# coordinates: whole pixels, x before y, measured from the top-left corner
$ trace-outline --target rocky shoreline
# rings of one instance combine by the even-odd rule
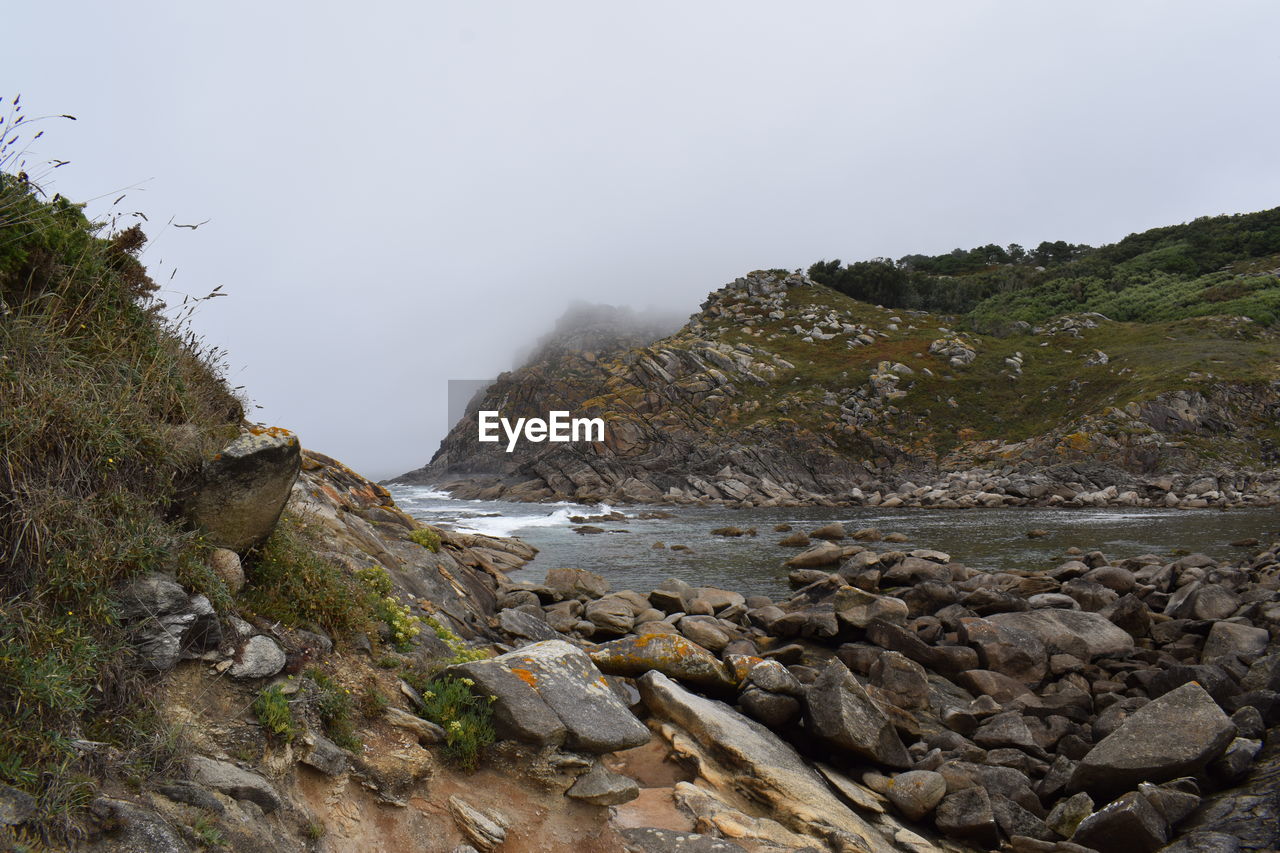
[[[645,504],[720,506],[735,508],[808,506],[965,509],[1021,506],[1077,508],[1098,507],[1197,508],[1232,508],[1280,505],[1280,473],[1267,472],[1125,478],[1120,484],[1099,485],[1114,480],[1114,473],[1084,463],[1029,475],[985,468],[951,472],[936,478],[888,482],[871,480],[846,491],[830,494],[810,492],[790,484],[790,488],[740,472],[725,470],[706,480],[690,476],[690,487],[671,488],[665,493],[624,483],[606,493],[584,497],[553,492],[540,485],[510,484],[488,476],[448,481],[436,486],[458,499],[533,502],[559,501],[571,497],[578,500],[624,505]]]
[[[1276,725],[1280,720],[1280,564],[1276,545],[1234,564],[1195,554],[1172,560],[1149,554],[1114,560],[1095,550],[1045,571],[983,572],[967,568],[937,550],[877,550],[828,527],[814,532],[828,539],[790,559],[795,594],[782,602],[669,580],[650,592],[612,591],[602,576],[580,569],[552,569],[542,585],[517,581],[500,585],[495,627],[507,635],[511,653],[461,668],[496,699],[497,718],[506,737],[585,748],[583,730],[594,731],[594,753],[632,749],[644,739],[629,706],[697,776],[667,792],[698,830],[741,846],[635,849],[870,850],[994,849],[1002,845],[1025,851],[1267,850],[1277,845]],[[623,816],[640,791],[634,782],[600,765],[595,782]],[[547,713],[551,706],[577,695],[572,714]]]

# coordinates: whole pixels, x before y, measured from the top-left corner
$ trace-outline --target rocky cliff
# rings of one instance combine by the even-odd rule
[[[712,293],[700,312],[676,333],[649,345],[611,353],[551,346],[527,366],[499,377],[452,429],[429,464],[396,479],[403,482],[442,484],[460,496],[523,500],[646,501],[725,501],[748,504],[825,503],[962,506],[1021,503],[1203,505],[1275,500],[1280,378],[1276,332],[1240,317],[1212,317],[1157,324],[1116,323],[1100,315],[1064,316],[1037,328],[1020,323],[1011,336],[993,337],[958,330],[953,319],[921,312],[891,311],[852,300],[799,274],[754,272]],[[477,441],[476,409],[499,410],[505,418],[544,417],[557,408],[607,422],[604,442],[572,444],[520,442],[513,452]]]

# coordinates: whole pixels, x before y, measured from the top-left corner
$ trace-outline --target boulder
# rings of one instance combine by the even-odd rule
[[[611,675],[637,678],[650,671],[657,671],[697,688],[711,691],[728,692],[737,689],[737,683],[722,662],[712,653],[683,636],[653,633],[626,637],[596,646],[590,653],[590,659],[604,672]]]
[[[935,824],[944,834],[962,841],[990,849],[995,848],[999,843],[999,833],[989,796],[985,788],[975,785],[955,791],[947,796],[939,803],[935,813]]]
[[[613,596],[607,596],[587,603],[584,612],[585,617],[603,634],[620,636],[630,632],[634,622],[633,608],[629,602]]]
[[[894,768],[909,768],[913,763],[895,729],[883,712],[877,707],[846,666],[838,660],[832,660],[805,693],[807,729],[818,739],[829,745]]]
[[[1203,647],[1201,659],[1204,664],[1230,656],[1256,656],[1265,652],[1270,639],[1269,631],[1237,622],[1215,622],[1211,629]]]
[[[609,806],[621,804],[636,799],[640,793],[638,784],[632,779],[609,770],[601,763],[597,761],[586,774],[581,775],[566,792],[565,796],[599,806]]]
[[[1083,820],[1078,826],[1072,838],[1072,842],[1095,849],[1100,853],[1151,853],[1164,847],[1168,839],[1168,825],[1160,814],[1139,793],[1131,791]]]
[[[929,686],[927,673],[922,666],[897,652],[887,651],[876,656],[868,673],[871,683],[879,689],[881,695],[897,707],[908,710],[927,707],[929,703]]]
[[[499,736],[540,744],[564,744],[570,748],[593,753],[603,753],[640,745],[648,742],[649,732],[631,713],[611,688],[586,653],[560,639],[536,643],[494,658],[456,665],[448,671],[473,679],[477,693],[494,696],[493,708],[495,728]]]
[[[271,677],[279,673],[285,667],[286,655],[277,642],[264,635],[256,635],[249,638],[239,651],[228,673],[232,678],[250,679]]]
[[[1028,684],[1037,684],[1044,678],[1047,668],[1048,657],[1044,643],[1031,632],[978,617],[966,617],[959,620],[959,639],[977,651],[980,665],[985,669],[1001,673]]]
[[[1194,775],[1222,753],[1235,737],[1235,726],[1199,683],[1190,682],[1154,700],[1136,711],[1114,732],[1095,745],[1080,761],[1071,777],[1068,788],[1073,791],[1084,790],[1106,796],[1133,789],[1142,781],[1157,783],[1182,776]]]
[[[859,629],[865,629],[872,619],[881,619],[890,624],[905,625],[908,617],[908,606],[902,599],[874,594],[851,586],[841,586],[832,598],[832,605],[839,621],[848,626]]]
[[[1063,653],[1072,655],[1086,661],[1103,656],[1125,656],[1134,650],[1134,641],[1130,635],[1100,614],[1084,611],[1048,608],[1029,611],[993,614],[986,619],[999,626],[1017,629],[1033,635],[1042,642],[1049,654]]]
[[[609,584],[603,577],[595,573],[580,569],[568,568],[554,568],[548,570],[544,584],[555,596],[557,600],[570,599],[584,600],[601,598],[609,592]]]
[[[833,522],[815,529],[810,532],[809,536],[820,539],[829,540],[837,540],[844,539],[847,535],[844,526],[838,522]]]
[[[500,612],[498,616],[499,627],[508,634],[525,640],[538,641],[559,639],[557,632],[546,619],[541,619],[520,610],[508,609]]]
[[[943,775],[926,769],[901,773],[894,776],[884,793],[903,814],[912,820],[919,820],[932,811],[947,793],[947,785]]]
[[[301,468],[301,447],[295,435],[281,428],[254,428],[250,429],[202,464],[198,484],[184,502],[184,509],[193,524],[205,531],[207,540],[215,546],[242,553],[264,541],[274,529]]]
[[[840,546],[828,541],[824,541],[819,544],[805,550],[786,561],[785,565],[792,568],[813,568],[837,564],[843,556],[844,551]]]

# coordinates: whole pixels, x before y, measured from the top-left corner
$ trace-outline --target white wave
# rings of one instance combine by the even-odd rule
[[[498,516],[492,517],[458,519],[453,525],[454,529],[464,532],[475,533],[498,537],[508,537],[523,529],[569,525],[570,511],[562,509],[547,515]]]

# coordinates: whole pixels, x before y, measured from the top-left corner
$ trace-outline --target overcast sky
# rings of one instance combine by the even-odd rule
[[[495,376],[575,298],[693,312],[707,292],[754,268],[807,266],[819,258],[857,259],[1049,239],[1099,244],[1148,227],[1280,205],[1280,159],[1277,155],[1280,5],[1273,2],[700,2],[461,2],[25,3],[5,9],[0,96],[21,92],[29,114],[73,112],[80,121],[47,124],[37,155],[70,159],[50,187],[103,213],[120,188],[136,186],[120,208],[147,212],[153,241],[144,259],[175,292],[204,293],[221,284],[229,296],[204,305],[194,321],[206,338],[230,351],[232,384],[245,385],[261,419],[296,430],[304,443],[379,478],[424,464],[445,432],[446,379]],[[181,224],[212,220],[196,231],[162,227],[171,217]]]

